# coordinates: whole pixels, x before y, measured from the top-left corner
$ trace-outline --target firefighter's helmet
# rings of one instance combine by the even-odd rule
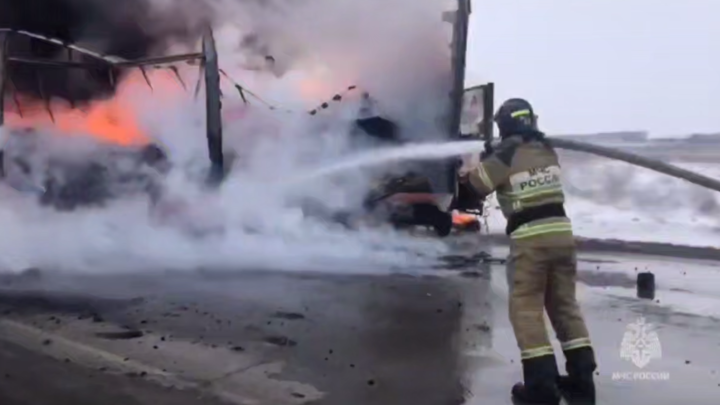
[[[501,138],[511,135],[526,134],[537,131],[537,117],[531,104],[526,100],[518,98],[513,98],[504,102],[500,107],[494,117],[494,120],[498,127]]]

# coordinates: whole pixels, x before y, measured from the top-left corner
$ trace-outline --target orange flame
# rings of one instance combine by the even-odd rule
[[[150,142],[150,137],[143,131],[139,118],[139,112],[132,102],[138,98],[137,92],[143,87],[149,92],[157,93],[165,95],[175,95],[178,91],[179,85],[163,71],[154,71],[150,78],[154,91],[150,89],[141,73],[134,72],[124,79],[116,93],[111,99],[94,102],[84,109],[70,107],[67,103],[58,101],[52,102],[50,106],[52,116],[46,111],[35,106],[31,111],[22,111],[24,115],[12,114],[7,114],[6,123],[11,127],[53,128],[63,134],[72,135],[82,134],[91,136],[104,142],[128,146],[133,145],[142,145]],[[21,106],[29,103],[21,101]],[[130,93],[134,93],[134,99]]]
[[[62,134],[69,136],[82,135],[89,135],[101,141],[125,146],[142,145],[151,142],[152,137],[144,130],[141,120],[141,112],[135,104],[140,98],[144,102],[151,100],[154,105],[160,105],[181,95],[183,91],[174,74],[168,70],[153,70],[148,72],[148,80],[142,74],[140,70],[134,70],[125,77],[112,98],[94,102],[84,108],[72,108],[67,102],[56,100],[50,103],[51,115],[42,105],[42,101],[25,99],[20,101],[22,116],[8,111],[5,122],[10,128],[51,128]],[[340,89],[329,75],[311,74],[301,79],[296,85],[301,97],[313,104],[326,101]],[[237,108],[226,108],[233,104],[229,103],[225,108],[223,116],[225,120],[243,119],[248,109],[244,104]],[[14,102],[7,100],[5,105],[12,106]],[[148,81],[152,84],[152,89],[148,85]]]
[[[300,96],[305,100],[315,103],[319,103],[325,101],[339,91],[337,87],[333,86],[327,81],[320,80],[313,78],[305,78],[298,83],[298,88]]]
[[[7,120],[8,125],[13,127],[54,128],[61,133],[70,135],[81,134],[86,134],[106,142],[122,145],[133,145],[147,143],[147,138],[139,126],[133,111],[122,107],[121,100],[115,99],[93,103],[86,112],[77,108],[72,108],[54,103],[51,107],[53,118],[46,112],[41,112],[36,109],[30,114],[25,114],[21,117],[17,115],[8,115]]]

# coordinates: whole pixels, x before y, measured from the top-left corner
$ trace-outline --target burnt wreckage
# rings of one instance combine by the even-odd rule
[[[205,88],[206,136],[210,167],[207,177],[208,185],[219,185],[229,170],[223,151],[220,80],[223,73],[218,66],[218,57],[212,32],[209,28],[202,34],[202,52],[157,58],[125,59],[103,55],[62,40],[22,30],[0,29],[0,93],[4,96],[0,102],[0,127],[4,122],[5,112],[14,106],[14,113],[23,114],[23,107],[15,94],[19,87],[14,82],[16,76],[21,74],[26,82],[28,69],[36,71],[36,87],[33,91],[51,118],[53,113],[49,100],[51,95],[44,94],[43,73],[50,69],[63,70],[81,69],[95,76],[103,76],[113,84],[126,69],[140,69],[150,85],[147,69],[163,68],[178,71],[171,64],[185,61],[198,64],[201,70]],[[72,209],[79,206],[101,204],[120,193],[135,192],[149,192],[151,196],[158,193],[151,177],[143,169],[161,169],[167,164],[167,157],[156,144],[139,148],[117,148],[104,152],[82,164],[62,162],[51,163],[42,184],[37,187],[41,202],[59,209]],[[456,171],[459,163],[454,159],[446,159],[437,162],[427,170],[387,179],[367,196],[364,207],[369,210],[394,193],[420,193],[434,196],[426,203],[414,204],[402,215],[391,215],[390,220],[399,224],[416,224],[433,226],[441,236],[448,234],[452,226],[451,209],[458,205]],[[458,138],[461,117],[468,18],[470,11],[470,0],[458,0],[455,8],[439,16],[452,27],[448,53],[454,78],[448,101],[450,114],[447,118],[446,136],[449,140]],[[357,132],[395,144],[404,142],[397,137],[398,128],[391,118],[374,115],[358,118],[356,122]],[[12,152],[6,143],[3,148],[0,175],[6,178],[13,172],[30,175],[31,166],[24,162],[22,156]],[[13,52],[19,48],[13,44],[23,41],[35,41],[46,47],[63,47],[67,56],[47,58]],[[241,96],[245,102],[242,86],[236,86]],[[125,172],[118,172],[116,167],[126,167]],[[319,109],[328,107],[326,102]]]
[[[209,28],[202,33],[202,52],[156,58],[127,58],[109,57],[75,45],[67,41],[16,29],[0,28],[0,101],[0,126],[10,138],[26,136],[21,129],[9,130],[3,125],[6,110],[15,107],[14,113],[23,114],[23,107],[16,96],[18,92],[31,93],[52,118],[49,97],[58,96],[72,102],[73,98],[58,94],[58,82],[67,87],[68,80],[57,80],[58,72],[82,70],[111,89],[125,70],[139,69],[151,85],[146,73],[148,69],[164,68],[173,71],[183,86],[182,80],[172,64],[186,62],[198,65],[202,73],[194,91],[197,97],[201,82],[205,85],[206,135],[209,165],[206,181],[211,188],[221,183],[230,169],[231,157],[223,154],[220,80],[223,73],[218,66],[218,57],[212,32]],[[135,193],[144,193],[156,200],[161,192],[155,179],[168,169],[168,158],[156,144],[139,147],[110,147],[81,163],[64,161],[48,162],[39,175],[42,181],[29,187],[39,195],[40,202],[58,209],[73,209],[80,206],[99,205],[118,196]],[[433,227],[439,235],[449,235],[453,226],[451,211],[455,209],[479,212],[482,202],[457,183],[458,159],[443,159],[430,164],[425,162],[414,173],[382,179],[377,187],[368,194],[363,205],[368,212],[397,194],[420,194],[428,197],[425,202],[406,204],[400,211],[390,213],[388,220],[398,225],[423,225]],[[447,101],[449,107],[445,135],[448,140],[483,139],[490,145],[493,141],[493,83],[467,89],[463,88],[470,0],[452,1],[455,8],[443,14],[441,18],[451,26],[448,52],[454,80]],[[720,181],[669,164],[616,149],[557,138],[548,138],[556,147],[598,155],[654,170],[720,192]],[[22,147],[14,151],[9,140],[0,147],[0,179],[11,183],[13,174],[28,177],[36,175]],[[404,142],[398,136],[398,128],[391,117],[372,115],[360,117],[356,120],[357,132],[394,144]],[[330,217],[341,222],[347,213],[331,213]],[[22,48],[42,49],[40,53],[17,52]],[[245,102],[244,88],[236,84],[241,97]],[[47,78],[53,79],[54,88],[45,84]],[[462,159],[478,159],[480,156],[466,156]],[[28,78],[33,78],[35,85],[29,85]],[[81,96],[79,102],[93,97]],[[329,102],[319,108],[328,108]]]
[[[36,154],[44,145],[48,137],[31,129],[13,130],[6,137],[4,148],[0,153],[0,177],[9,185],[19,191],[37,195],[41,205],[50,206],[58,210],[72,210],[78,207],[103,205],[106,201],[125,196],[141,193],[148,195],[152,201],[157,201],[161,195],[158,178],[166,173],[169,168],[169,162],[163,149],[154,144],[150,144],[140,147],[122,147],[108,144],[101,148],[94,147],[91,153],[83,153],[81,159],[58,156],[44,156],[42,162],[38,162]]]
[[[140,69],[148,84],[152,85],[146,72],[150,69],[168,69],[175,73],[178,80],[184,85],[176,67],[170,64],[181,62],[199,63],[205,87],[207,112],[206,133],[211,168],[208,174],[208,183],[217,185],[224,175],[224,161],[222,153],[222,127],[220,113],[220,79],[217,54],[212,33],[209,29],[202,35],[202,52],[154,58],[129,60],[105,56],[58,39],[20,30],[0,29],[0,95],[0,125],[6,130],[4,143],[0,152],[0,177],[16,188],[38,194],[41,203],[64,211],[81,206],[100,205],[118,196],[146,192],[154,201],[159,195],[160,191],[156,177],[167,171],[169,162],[164,150],[156,144],[133,147],[109,145],[85,156],[82,163],[61,159],[51,160],[42,165],[43,173],[32,173],[38,168],[31,163],[32,157],[28,152],[42,147],[42,138],[31,128],[8,128],[4,126],[6,109],[14,108],[14,113],[23,116],[25,107],[17,96],[14,72],[26,74],[28,70],[36,72],[34,95],[42,101],[33,101],[30,108],[37,109],[39,104],[54,121],[49,95],[44,94],[44,71],[82,69],[105,82],[113,85],[127,69]],[[28,46],[28,40],[45,46],[60,47],[66,49],[65,58],[50,58],[16,56],[12,50]],[[62,95],[73,105],[74,100],[66,95]],[[194,93],[199,94],[200,79]]]

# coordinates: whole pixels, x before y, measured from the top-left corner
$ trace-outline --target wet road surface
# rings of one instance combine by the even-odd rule
[[[510,404],[509,387],[520,377],[519,358],[509,323],[502,265],[456,261],[454,267],[428,275],[345,276],[314,274],[225,272],[130,274],[110,276],[33,275],[5,279],[0,297],[0,405],[108,404],[233,404],[394,405]],[[719,276],[718,262],[593,253],[581,263],[584,286],[580,294],[601,365],[597,378],[601,404],[716,403],[715,397],[720,391],[720,321],[712,317],[682,314],[655,302],[633,298],[634,278],[602,269],[656,263]],[[662,358],[654,359],[642,370],[620,356],[620,344],[628,324],[642,317],[655,326],[662,348]],[[658,269],[658,300],[663,300],[663,273]],[[605,290],[631,293],[606,294]]]

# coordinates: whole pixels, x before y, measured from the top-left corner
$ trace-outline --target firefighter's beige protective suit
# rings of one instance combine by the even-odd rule
[[[571,223],[564,210],[565,199],[561,183],[561,170],[557,153],[544,138],[529,139],[518,136],[507,136],[492,154],[462,176],[482,197],[496,192],[499,205],[508,222],[507,233],[511,240],[511,250],[507,265],[507,274],[510,291],[510,317],[526,371],[545,368],[557,370],[554,354],[545,327],[544,314],[546,310],[568,361],[568,372],[576,363],[588,369],[595,367],[588,331],[576,299],[577,258]],[[538,362],[548,366],[533,367]],[[575,359],[576,352],[583,359]]]

